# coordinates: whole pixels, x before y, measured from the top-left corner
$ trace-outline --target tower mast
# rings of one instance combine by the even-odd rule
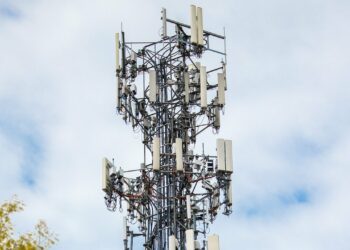
[[[216,142],[216,155],[205,154],[204,147],[199,152],[193,151],[198,135],[211,128],[216,134],[220,128],[220,116],[225,105],[226,77],[226,36],[203,30],[203,8],[191,5],[190,10],[191,17],[190,25],[169,19],[165,9],[162,10],[162,34],[160,40],[153,42],[127,42],[124,31],[116,34],[116,70],[117,84],[116,111],[133,129],[141,132],[143,136],[144,158],[140,166],[128,171],[118,169],[107,158],[103,158],[102,171],[102,188],[105,193],[105,200],[108,210],[115,211],[126,205],[128,214],[124,219],[124,250],[132,250],[136,236],[144,239],[143,246],[145,250],[198,250],[219,250],[219,239],[217,235],[208,235],[209,224],[213,223],[221,207],[224,215],[229,215],[232,211],[232,194],[231,175],[233,171],[232,154],[232,141],[219,138]],[[209,44],[223,44],[223,52]],[[139,175],[135,177],[126,177],[126,172],[134,172]],[[168,25],[172,25],[175,31],[173,35],[169,35]],[[208,54],[209,60],[202,60],[204,54]],[[152,154],[152,159],[147,160],[146,153]]]

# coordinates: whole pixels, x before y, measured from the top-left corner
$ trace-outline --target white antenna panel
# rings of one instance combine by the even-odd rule
[[[162,15],[162,37],[167,37],[167,25],[166,18],[167,20],[166,9],[164,8],[162,8],[162,13],[161,11]]]
[[[218,167],[218,171],[222,171],[233,172],[233,167],[232,148],[232,140],[217,139],[217,157]]]
[[[170,235],[172,236],[169,236],[169,250],[176,250],[176,246],[177,244],[176,239],[174,235]]]
[[[154,137],[153,142],[153,170],[159,170],[160,168],[160,138],[158,137]]]
[[[102,189],[104,192],[107,188],[109,177],[109,170],[112,165],[108,160],[108,159],[104,157],[102,160]]]
[[[154,70],[150,70],[149,73],[149,96],[150,102],[156,102],[156,95],[157,91],[156,80],[156,71]]]
[[[221,105],[225,105],[225,78],[224,73],[218,73],[218,104]]]
[[[207,75],[206,68],[205,66],[201,66],[200,69],[200,88],[201,102],[201,106],[202,108],[206,108],[207,106]]]
[[[191,211],[192,213],[191,208],[191,199],[190,195],[186,195],[186,207],[187,215],[187,219],[191,219]]]
[[[188,229],[190,230],[186,230],[185,235],[186,233],[186,250],[195,250],[194,239],[194,230],[192,229]]]
[[[116,50],[116,69],[118,70],[120,68],[119,59],[119,33],[115,33]]]
[[[219,128],[220,126],[220,111],[218,107],[215,107],[215,111],[214,109],[215,115],[214,126],[215,128]]]
[[[196,44],[198,43],[198,31],[197,22],[196,7],[195,5],[191,5],[190,9],[191,21],[191,43]]]
[[[183,160],[182,139],[180,138],[176,138],[176,167],[177,171],[183,171]]]
[[[214,234],[215,235],[212,235],[208,236],[208,250],[220,250],[219,245],[219,236]]]
[[[216,143],[217,149],[217,157],[218,171],[224,171],[226,170],[225,165],[225,140],[223,139],[217,139]]]
[[[188,104],[189,102],[189,74],[188,72],[184,72],[184,94],[185,104]]]
[[[232,148],[232,140],[225,140],[225,159],[226,171],[229,172],[233,172],[233,165]]]
[[[198,45],[202,45],[202,47],[204,43],[203,38],[203,20],[202,9],[201,7],[197,7],[197,32],[198,42],[197,40]]]

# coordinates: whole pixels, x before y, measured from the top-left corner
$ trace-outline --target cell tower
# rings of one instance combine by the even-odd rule
[[[117,169],[112,162],[104,158],[102,168],[102,188],[105,193],[105,201],[108,209],[114,211],[126,205],[127,215],[124,219],[124,250],[132,250],[134,243],[140,242],[138,249],[153,250],[219,250],[219,235],[208,235],[210,225],[214,221],[220,209],[226,216],[232,212],[232,197],[231,176],[233,168],[232,157],[232,140],[216,139],[216,155],[207,155],[202,146],[199,153],[194,151],[197,136],[210,128],[217,134],[220,127],[220,116],[225,104],[226,78],[226,35],[219,35],[203,29],[202,8],[191,5],[190,10],[191,17],[190,26],[167,18],[166,10],[162,8],[162,32],[160,41],[150,42],[126,42],[124,30],[116,34],[116,60],[117,92],[116,105],[117,113],[123,116],[126,123],[130,123],[134,129],[142,133],[142,142],[144,146],[144,158],[141,164],[133,170],[125,171],[121,168]],[[210,44],[220,44],[223,51],[212,48]],[[126,172],[132,172],[136,177],[125,177]],[[208,61],[204,62],[204,53],[209,53]],[[169,36],[170,31],[175,32]]]

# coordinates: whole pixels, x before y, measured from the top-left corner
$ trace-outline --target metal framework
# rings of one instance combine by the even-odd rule
[[[138,132],[143,134],[144,156],[143,162],[133,170],[125,171],[121,168],[117,169],[112,162],[104,158],[102,166],[102,188],[105,193],[105,201],[108,209],[114,211],[126,205],[128,214],[124,219],[124,250],[132,250],[135,237],[144,237],[144,250],[193,250],[198,249],[219,250],[218,235],[208,236],[209,224],[213,223],[221,207],[223,214],[228,215],[232,212],[232,189],[231,185],[232,163],[232,144],[231,140],[216,139],[217,150],[216,155],[205,154],[204,144],[200,153],[194,151],[197,135],[210,128],[217,134],[220,127],[220,115],[225,104],[226,76],[226,36],[203,30],[202,8],[191,5],[191,26],[167,18],[166,9],[162,9],[162,31],[161,40],[154,42],[126,42],[124,31],[116,34],[117,113]],[[210,53],[210,63],[217,62],[218,66],[208,70],[202,59],[203,53]],[[211,41],[222,43],[224,51],[217,50],[209,46]],[[140,173],[137,177],[131,178],[124,175],[128,172]],[[174,35],[168,35],[169,29],[174,29]],[[209,75],[213,75],[212,81],[208,81]],[[147,155],[153,155],[150,160]]]

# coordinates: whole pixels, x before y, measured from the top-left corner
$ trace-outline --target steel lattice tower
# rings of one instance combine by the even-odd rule
[[[216,134],[220,127],[220,116],[225,105],[226,77],[226,36],[203,30],[202,8],[191,5],[191,25],[178,22],[167,18],[166,9],[162,9],[162,31],[161,40],[154,42],[127,42],[123,31],[116,34],[117,113],[123,116],[126,123],[130,123],[134,129],[139,131],[143,134],[144,158],[140,166],[133,170],[125,171],[116,168],[112,162],[104,158],[102,168],[102,188],[105,193],[105,201],[108,209],[113,211],[127,205],[127,215],[124,219],[124,250],[133,249],[134,237],[144,237],[143,249],[158,250],[173,250],[177,249],[186,250],[202,249],[219,250],[219,240],[217,235],[207,235],[209,224],[213,222],[221,207],[224,215],[229,215],[232,211],[232,189],[231,185],[232,163],[232,140],[216,139],[216,155],[205,154],[204,145],[200,153],[194,151],[197,135],[211,128]],[[210,53],[209,64],[218,63],[211,69],[207,69],[203,57],[203,53]],[[124,174],[132,171],[140,174],[134,178],[128,178]],[[223,51],[215,50],[208,43],[222,45]],[[168,35],[170,28],[174,28],[174,35]],[[152,155],[152,159],[146,159],[147,151]]]

